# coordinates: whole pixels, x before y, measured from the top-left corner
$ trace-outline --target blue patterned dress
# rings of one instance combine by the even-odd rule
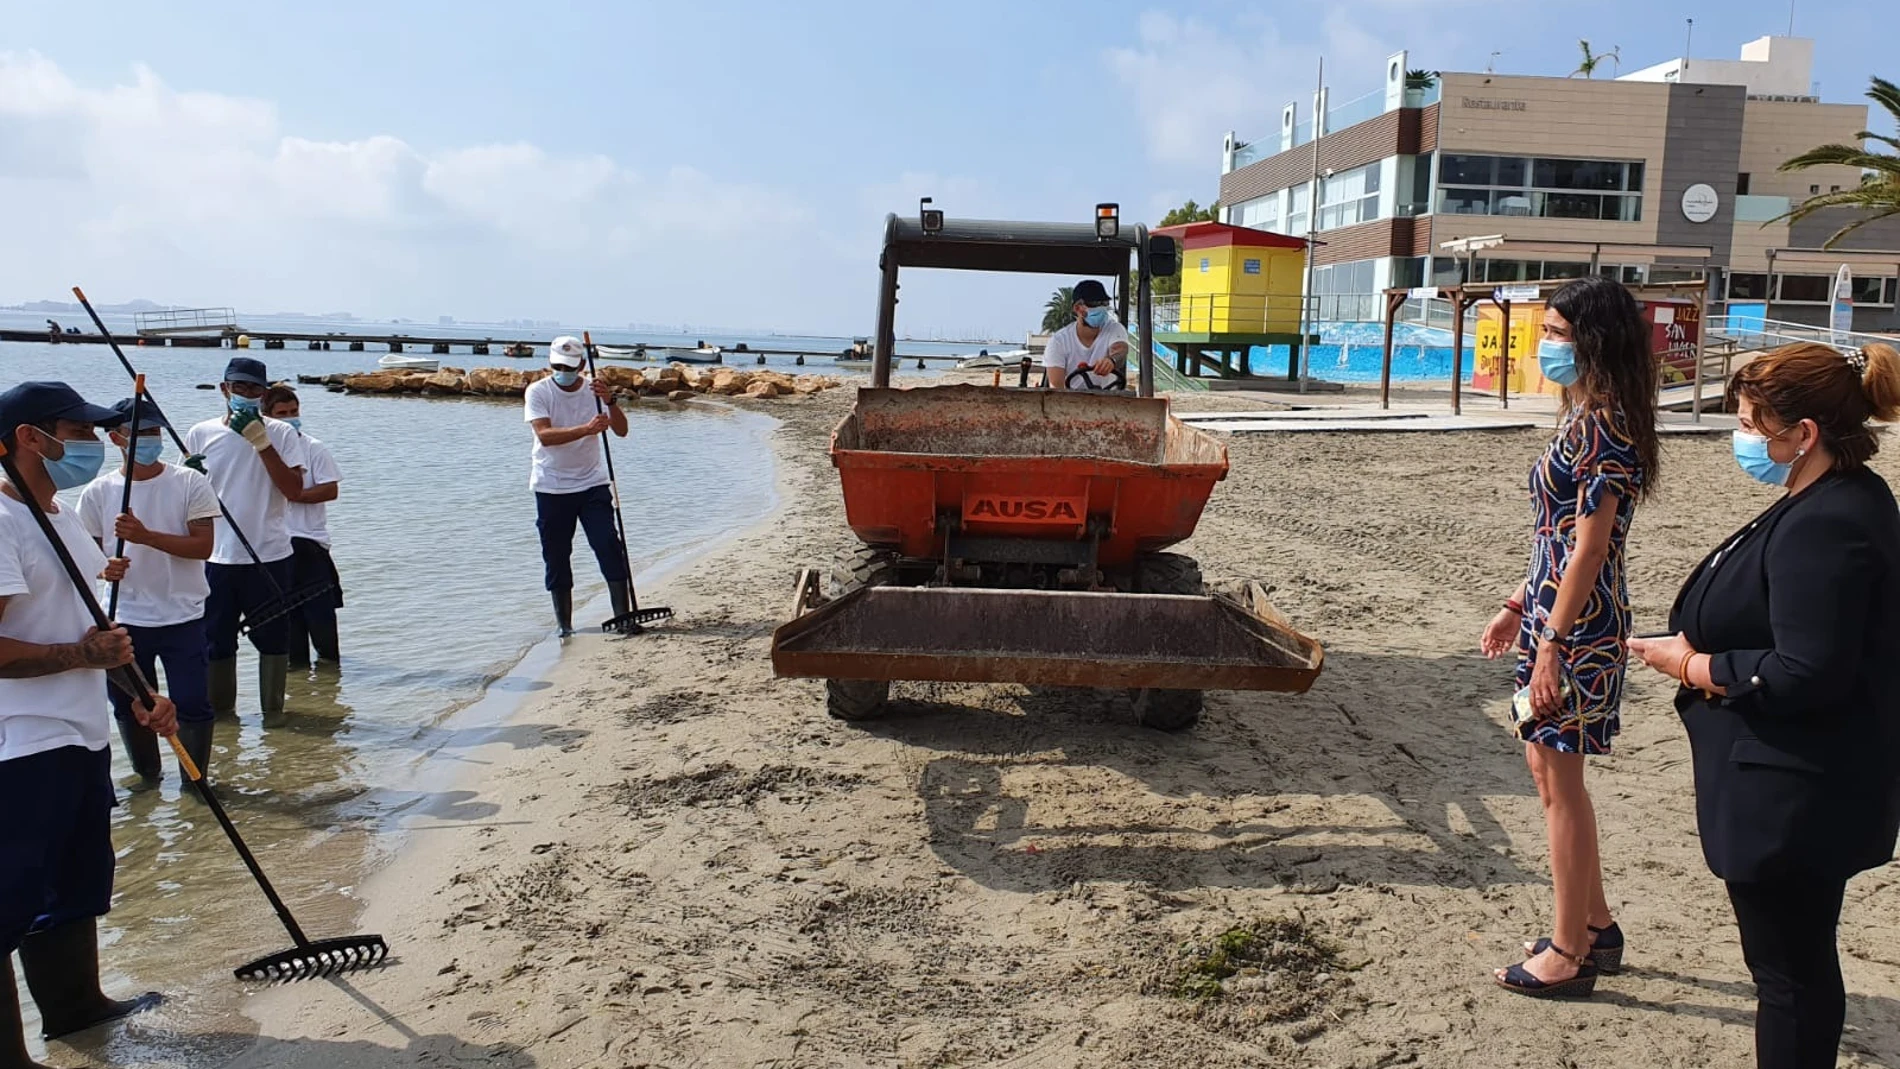
[[[1572,412],[1530,473],[1530,494],[1536,524],[1527,586],[1532,596],[1520,630],[1516,682],[1520,689],[1530,684],[1539,633],[1546,624],[1575,544],[1578,521],[1600,507],[1606,490],[1617,494],[1617,514],[1607,557],[1569,637],[1565,675],[1571,688],[1561,716],[1529,721],[1519,727],[1520,738],[1564,752],[1607,754],[1620,727],[1619,714],[1631,617],[1625,566],[1625,545],[1634,507],[1634,495],[1646,479],[1622,414],[1597,410]]]

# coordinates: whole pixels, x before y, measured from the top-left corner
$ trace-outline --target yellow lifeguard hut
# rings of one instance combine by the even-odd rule
[[[1290,370],[1296,365],[1300,334],[1306,240],[1265,231],[1215,222],[1201,222],[1157,229],[1154,233],[1174,236],[1181,247],[1182,270],[1178,317],[1164,326],[1158,325],[1155,340],[1175,350],[1178,371],[1193,376],[1208,370],[1227,378],[1247,376],[1247,351],[1256,346],[1288,345]]]

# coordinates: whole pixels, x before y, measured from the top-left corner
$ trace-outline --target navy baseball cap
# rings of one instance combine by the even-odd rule
[[[136,398],[138,409],[137,421],[142,433],[147,428],[158,428],[171,429],[171,426],[157,406],[148,398]],[[130,426],[135,398],[129,397],[116,402],[112,407],[119,425]]]
[[[1077,283],[1072,290],[1073,300],[1090,304],[1107,304],[1110,300],[1110,296],[1101,282],[1094,279],[1086,279]]]
[[[21,424],[41,424],[60,419],[89,423],[104,427],[116,426],[122,417],[113,409],[88,403],[74,390],[64,382],[34,381],[22,383],[0,394],[0,436],[9,435]]]
[[[239,356],[228,361],[222,381],[249,383],[265,387],[270,386],[265,363],[254,358]]]

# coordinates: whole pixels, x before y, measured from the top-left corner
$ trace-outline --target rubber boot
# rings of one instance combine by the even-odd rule
[[[632,609],[631,589],[629,583],[624,581],[609,581],[608,585],[612,607],[613,618],[617,620],[631,613]],[[638,634],[645,629],[639,625],[630,621],[618,627],[617,633],[624,635]]]
[[[31,1060],[25,1046],[25,1028],[10,955],[0,955],[0,1069],[48,1069],[42,1064]]]
[[[337,618],[333,610],[313,613],[306,623],[309,642],[314,649],[314,658],[316,665],[340,666],[339,636]]]
[[[44,1038],[55,1039],[149,1009],[163,1001],[163,995],[152,991],[131,1000],[111,1000],[100,990],[96,918],[86,918],[27,936],[20,942],[19,953],[27,986],[41,1015]]]
[[[258,668],[259,696],[261,710],[267,723],[281,719],[285,711],[288,669],[288,657],[282,654],[274,655],[260,654]]]
[[[212,745],[214,725],[211,721],[193,722],[180,721],[178,725],[178,739],[195,764],[208,781],[211,768]],[[192,779],[184,773],[181,765],[181,777],[188,785]]]
[[[307,670],[311,667],[309,634],[301,610],[292,610],[286,624],[286,647],[289,666],[301,670]]]
[[[208,663],[208,685],[209,699],[215,718],[233,720],[237,719],[237,658],[211,659]]]
[[[152,790],[159,786],[162,774],[158,738],[154,733],[131,716],[115,717],[119,733],[134,775],[119,784],[134,793]]]
[[[563,638],[574,634],[572,623],[572,589],[561,589],[550,592],[557,624],[558,634]]]

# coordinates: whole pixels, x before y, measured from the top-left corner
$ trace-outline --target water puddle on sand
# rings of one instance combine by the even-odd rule
[[[256,713],[254,659],[247,646],[240,657],[240,720],[217,725],[213,777],[227,808],[299,923],[312,938],[355,933],[363,877],[390,857],[403,837],[496,819],[496,806],[482,798],[480,762],[468,752],[499,740],[524,749],[572,741],[562,725],[508,723],[556,661],[526,478],[528,442],[518,403],[338,396],[304,390],[305,427],[329,441],[345,476],[330,519],[345,590],[342,670],[292,676],[283,722],[263,726]],[[292,944],[209,812],[180,786],[170,755],[160,791],[124,796],[113,820],[118,862],[114,911],[100,922],[106,989],[116,995],[155,989],[168,993],[168,1004],[128,1025],[29,1048],[54,1065],[208,1066],[250,1048],[255,1029],[241,1012],[249,990],[230,975],[234,967]],[[715,406],[643,407],[630,408],[631,436],[614,442],[629,540],[643,586],[768,515],[775,502],[768,416]],[[8,367],[13,379],[66,377],[87,394],[113,400],[125,392],[111,373],[87,367]],[[586,543],[578,539],[574,559],[584,622],[607,614]],[[208,382],[228,354],[167,352],[165,361],[204,363],[177,376]],[[180,424],[187,404],[203,408],[207,398],[154,382],[154,390]],[[12,365],[19,351],[51,347],[0,346]],[[28,998],[29,1035],[39,1026]],[[130,772],[115,753],[115,777]]]

